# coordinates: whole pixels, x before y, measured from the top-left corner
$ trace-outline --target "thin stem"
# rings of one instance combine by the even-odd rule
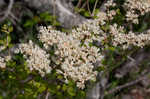
[[[87,0],[86,4],[87,2],[87,7],[90,14],[92,17],[92,14],[90,10],[89,4],[89,0]]]
[[[92,14],[92,16],[94,16],[96,7],[97,6],[98,0],[96,0],[94,7]]]
[[[82,0],[79,0],[77,5],[76,8],[79,8],[81,6]]]
[[[0,22],[4,21],[9,15],[13,6],[14,2],[14,0],[10,0],[10,2],[7,9],[4,14],[4,15],[0,20]]]
[[[127,83],[123,85],[118,86],[115,88],[109,91],[108,91],[106,95],[111,94],[115,92],[125,88],[136,84],[143,80],[148,76],[146,75],[144,76],[142,76],[135,80]],[[148,75],[149,75],[149,74],[148,73]]]

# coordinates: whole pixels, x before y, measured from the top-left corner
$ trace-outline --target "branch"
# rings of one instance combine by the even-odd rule
[[[28,82],[32,80],[33,79],[33,75],[30,75],[24,80],[19,81],[23,84]]]
[[[96,0],[92,13],[92,16],[94,16],[96,7],[98,2],[98,0]]]
[[[90,10],[89,1],[90,0],[85,1],[87,2],[87,7],[90,14],[92,17],[92,14]]]
[[[55,13],[55,16],[56,14],[58,20],[64,28],[72,28],[73,26],[77,26],[79,24],[83,23],[84,21],[88,21],[85,18],[78,14],[75,14],[74,11],[74,7],[71,3],[71,0],[24,0],[26,5],[39,11],[39,12],[43,12],[48,11],[53,14]],[[55,5],[54,7],[54,3],[55,1]]]
[[[147,75],[141,76],[137,79],[133,81],[127,83],[123,85],[118,86],[115,88],[109,91],[108,91],[106,95],[111,94],[115,92],[125,88],[136,84],[145,79],[146,79],[147,76],[148,75],[150,74],[149,72]]]
[[[7,9],[4,13],[4,15],[0,20],[0,22],[4,21],[9,15],[11,12],[12,6],[13,8],[14,0],[10,0],[10,2]]]
[[[45,99],[49,99],[50,94],[51,93],[47,92],[45,98]]]
[[[76,8],[79,8],[81,6],[82,0],[79,0],[77,5]]]
[[[143,60],[148,59],[150,59],[150,53],[149,52],[145,52],[144,49],[140,49],[136,54],[134,58],[128,57],[129,58],[130,58],[128,61],[123,64],[122,65],[121,67],[116,70],[116,72],[115,76],[118,78],[120,78],[124,76],[128,73],[134,69],[136,68],[134,67],[137,67],[141,62],[142,64]]]

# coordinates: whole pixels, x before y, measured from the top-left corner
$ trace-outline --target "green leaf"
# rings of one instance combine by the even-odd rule
[[[84,14],[85,17],[90,17],[91,16],[89,12],[87,11],[85,11]]]
[[[1,97],[0,95],[0,99],[3,99],[2,95]]]
[[[89,46],[92,47],[93,45],[93,43],[91,42],[89,42]]]
[[[34,23],[32,20],[27,20],[24,25],[24,27],[33,27]]]
[[[46,88],[43,84],[42,86],[38,88],[38,92],[42,93],[42,92],[46,90]]]
[[[60,84],[59,86],[58,84],[56,89],[59,90],[61,88]]]
[[[67,90],[68,94],[71,96],[75,96],[76,95],[75,91],[73,87],[69,87]]]
[[[89,0],[89,4],[90,3],[94,4],[95,2],[95,0]]]
[[[0,44],[4,44],[4,41],[2,40],[0,40]]]
[[[115,49],[116,48],[112,47],[107,48],[111,51],[115,51]]]
[[[40,20],[40,18],[38,16],[34,16],[33,19],[34,24],[38,23]]]
[[[62,75],[58,75],[57,78],[59,79],[63,79],[63,76]]]
[[[11,37],[9,36],[7,36],[7,43],[10,43],[11,41]]]
[[[79,91],[78,96],[78,97],[82,98],[80,97],[85,97],[86,95],[87,94],[83,91]]]
[[[47,87],[49,87],[48,91],[49,90],[51,94],[56,94],[57,91],[56,86],[57,85],[51,84]]]
[[[53,16],[51,15],[49,14],[51,13],[45,12],[43,13],[41,13],[40,16],[41,19],[47,22],[51,22],[53,20]]]
[[[68,85],[69,86],[74,86],[75,84],[73,81],[69,80]]]
[[[62,90],[65,91],[67,90],[67,88],[66,84],[63,84]]]
[[[58,21],[54,21],[53,24],[53,26],[60,26],[61,25]]]
[[[13,26],[10,26],[8,29],[9,32],[12,32],[13,30]]]
[[[41,84],[38,82],[34,82],[34,85],[38,88],[39,88]]]

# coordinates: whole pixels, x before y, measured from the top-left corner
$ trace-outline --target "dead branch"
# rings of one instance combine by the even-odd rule
[[[98,0],[96,0],[92,13],[92,16],[94,16],[96,7],[98,2]]]
[[[143,80],[147,78],[147,77],[150,73],[148,73],[148,74],[140,76],[140,77],[133,81],[127,83],[123,85],[118,86],[115,88],[109,91],[108,91],[106,95],[111,94],[118,91],[123,89],[127,87],[129,87],[138,83]]]
[[[45,99],[49,99],[50,93],[47,91],[45,98]]]
[[[85,1],[87,2],[87,7],[90,14],[91,16],[92,14],[90,10],[89,1],[89,0]]]
[[[12,6],[13,8],[14,0],[10,0],[10,2],[7,9],[4,13],[4,15],[0,20],[0,22],[4,21],[9,15],[11,12]]]
[[[134,58],[131,59],[131,58],[119,68],[115,71],[118,72],[114,75],[119,78],[120,78],[124,76],[129,72],[134,69],[136,68],[134,67],[136,67],[141,63],[143,63],[141,62],[145,59],[150,59],[150,53],[144,51],[144,49],[140,49],[136,54],[134,57]]]

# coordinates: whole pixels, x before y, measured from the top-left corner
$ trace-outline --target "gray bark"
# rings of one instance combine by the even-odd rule
[[[146,52],[142,49],[140,49],[136,54],[136,55],[134,59],[135,60],[129,60],[124,64],[120,67],[122,68],[118,68],[116,71],[116,75],[114,75],[118,78],[122,78],[123,77],[128,73],[132,71],[135,71],[136,69],[136,67],[137,69],[140,64],[141,62],[142,64],[143,60],[147,59],[145,60],[150,59],[150,53]]]
[[[40,12],[48,11],[57,17],[58,20],[64,28],[70,28],[79,24],[85,21],[86,21],[86,19],[78,14],[75,14],[73,10],[73,6],[71,2],[71,0],[24,0],[24,1],[28,6],[36,9]]]
[[[98,81],[93,87],[92,89],[89,89],[88,93],[87,91],[87,95],[86,99],[103,99],[104,97],[104,92],[106,88],[106,84],[108,83],[108,79],[107,78],[109,77],[103,76],[103,73],[105,72],[100,72],[97,77]]]
[[[4,4],[6,3],[2,0],[0,0],[0,6],[6,5]]]

